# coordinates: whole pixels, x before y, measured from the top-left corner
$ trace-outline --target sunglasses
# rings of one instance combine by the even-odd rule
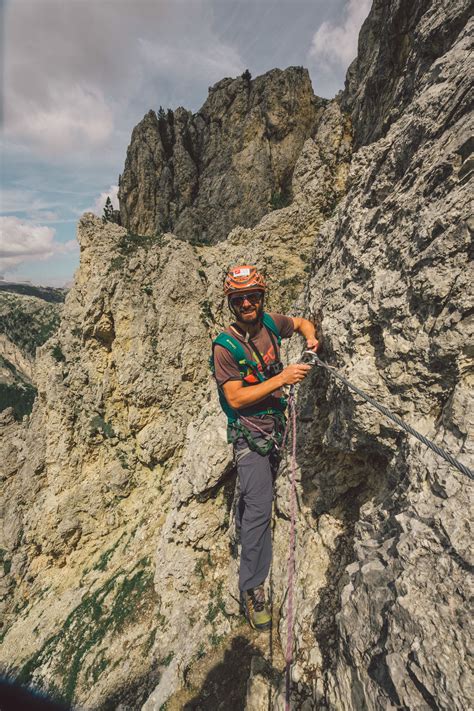
[[[256,305],[262,300],[263,294],[260,292],[251,292],[253,293],[244,294],[231,297],[231,304],[237,307],[241,307],[246,299],[251,305]]]

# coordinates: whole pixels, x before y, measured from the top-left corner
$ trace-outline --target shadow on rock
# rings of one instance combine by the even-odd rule
[[[261,656],[261,652],[254,646],[250,640],[242,636],[238,636],[232,640],[232,646],[225,651],[223,660],[209,671],[200,689],[194,698],[187,702],[182,708],[186,711],[211,711],[234,709],[244,709],[247,690],[247,683],[251,669],[252,657]]]
[[[325,575],[325,585],[319,592],[319,601],[314,611],[313,632],[322,656],[322,672],[325,679],[336,664],[339,646],[337,615],[341,608],[341,592],[347,578],[346,567],[355,560],[354,542],[355,528],[360,518],[361,508],[370,500],[376,505],[385,500],[398,485],[401,475],[389,461],[393,454],[377,441],[368,437],[364,445],[354,451],[348,446],[344,452],[344,443],[351,444],[350,429],[355,418],[354,406],[351,399],[339,401],[336,410],[330,410],[335,396],[329,397],[329,380],[327,374],[316,370],[308,380],[307,388],[300,388],[298,400],[300,423],[297,439],[297,457],[301,475],[302,499],[305,506],[310,508],[314,522],[312,526],[325,540],[325,532],[335,528],[340,533],[331,541],[331,556]],[[341,449],[331,448],[331,442],[341,443]],[[320,699],[320,709],[327,708],[325,700]]]
[[[118,688],[105,700],[95,707],[96,711],[114,711],[117,709],[126,709],[130,711],[141,708],[147,699],[159,682],[160,676],[158,670],[152,668],[148,674],[145,674],[135,680],[126,682],[123,686]]]

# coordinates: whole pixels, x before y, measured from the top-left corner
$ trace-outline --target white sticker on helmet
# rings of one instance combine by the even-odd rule
[[[244,268],[240,268],[233,271],[233,276],[234,278],[241,277],[249,276],[250,274],[250,268],[246,267]]]

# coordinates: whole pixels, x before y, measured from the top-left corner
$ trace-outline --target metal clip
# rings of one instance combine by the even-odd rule
[[[314,365],[318,365],[319,358],[318,356],[314,351],[310,350],[305,350],[302,354],[300,361],[302,363],[308,364],[312,366]]]

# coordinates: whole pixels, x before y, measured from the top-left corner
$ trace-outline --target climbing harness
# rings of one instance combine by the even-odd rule
[[[233,444],[242,436],[245,440],[249,449],[256,452],[262,456],[266,456],[273,449],[279,450],[282,442],[286,420],[283,412],[275,410],[268,410],[264,412],[271,415],[274,421],[274,428],[272,433],[269,433],[260,428],[254,421],[250,422],[246,417],[242,416],[236,421],[231,423],[228,428],[228,442]],[[261,433],[262,437],[255,437],[251,430],[245,424],[245,422],[250,423],[252,430],[256,430]],[[262,444],[262,438],[265,443]]]
[[[355,392],[383,414],[407,432],[416,438],[446,461],[468,477],[474,480],[474,472],[451,455],[416,430],[370,396],[351,383],[333,367],[323,362],[315,352],[307,350],[302,354],[304,359],[310,360],[311,364],[325,369],[345,384],[349,388]]]

